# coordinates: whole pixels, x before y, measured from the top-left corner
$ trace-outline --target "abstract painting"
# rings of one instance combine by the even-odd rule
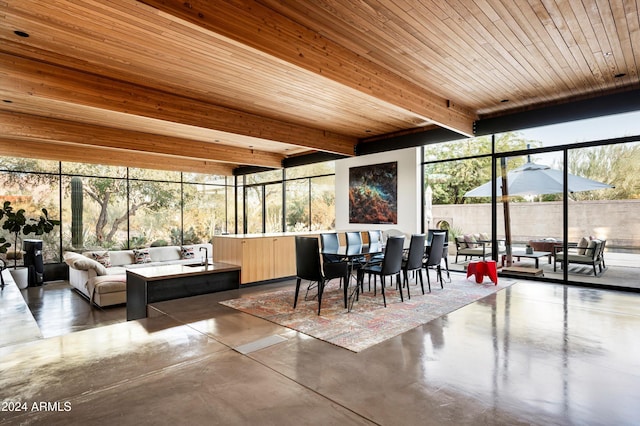
[[[349,222],[363,224],[397,224],[397,162],[379,164],[349,168]]]

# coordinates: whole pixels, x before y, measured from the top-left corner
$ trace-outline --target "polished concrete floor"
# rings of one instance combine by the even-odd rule
[[[148,320],[123,322],[124,308],[91,310],[83,299],[62,284],[24,291],[44,336],[39,339],[0,347],[0,424],[92,425],[187,424],[253,425],[350,424],[411,425],[638,425],[640,414],[640,295],[524,281],[357,354],[218,304],[222,300],[267,289],[263,286],[155,304]],[[233,348],[272,336],[282,336],[282,342],[253,352],[241,353]],[[23,403],[23,412],[6,402]]]

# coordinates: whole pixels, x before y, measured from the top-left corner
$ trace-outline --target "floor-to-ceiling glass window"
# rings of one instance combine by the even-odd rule
[[[453,237],[464,240],[473,234],[494,228],[499,245],[495,257],[501,263],[508,236],[513,253],[525,253],[522,257],[513,256],[513,266],[541,270],[540,279],[561,280],[566,279],[570,282],[607,286],[640,287],[635,278],[640,264],[640,221],[635,220],[640,203],[640,161],[640,112],[629,113],[521,130],[494,135],[494,149],[487,142],[487,137],[424,146],[425,228],[448,226]],[[491,162],[496,166],[494,173],[498,179],[506,173],[508,186],[516,181],[519,174],[529,189],[512,189],[507,203],[502,200],[500,187],[491,183]],[[450,268],[462,270],[471,258],[456,255],[460,248],[477,248],[478,244],[471,240],[457,245],[450,244]],[[571,186],[579,178],[589,179],[586,186]],[[497,195],[494,216],[492,204],[492,185]],[[597,242],[602,242],[601,258],[595,252]],[[568,269],[564,269],[563,256],[567,249]],[[583,257],[596,255],[595,264]],[[554,175],[555,183],[545,180],[547,175]],[[565,192],[565,168],[568,185]]]
[[[44,263],[60,262],[63,251],[82,251],[92,249],[119,249],[158,245],[210,241],[213,235],[226,232],[228,223],[235,225],[235,217],[229,221],[228,206],[232,205],[231,214],[235,216],[235,195],[234,180],[219,176],[190,174],[176,172],[79,163],[5,157],[0,157],[1,202],[9,201],[12,207],[25,209],[28,217],[38,218],[41,208],[46,208],[50,218],[62,221],[50,234],[34,237],[43,240]],[[1,259],[13,261],[11,253],[3,253]],[[0,237],[9,237],[0,231]]]
[[[286,231],[325,230],[333,229],[335,225],[335,161],[331,161],[294,167],[286,169],[285,185],[286,189]]]
[[[304,178],[289,180],[285,181],[286,189],[286,231],[293,232],[308,231],[310,227],[310,183],[308,179]]]
[[[335,175],[316,177],[310,179],[311,197],[311,230],[330,230],[335,228]]]
[[[570,282],[601,286],[640,287],[636,278],[640,263],[640,222],[636,220],[640,196],[640,141],[640,112],[635,112],[521,130],[521,135],[534,142],[537,148],[531,150],[533,162],[550,166],[549,173],[558,170],[564,186],[564,170],[566,169],[567,195],[566,202],[561,192],[544,194],[522,202],[528,215],[518,223],[515,215],[512,221],[514,233],[519,228],[535,230],[533,249],[552,251],[551,262],[540,262],[545,279],[566,279]],[[542,178],[532,177],[529,183],[544,186]],[[518,264],[526,267],[532,261],[522,258]],[[522,240],[526,236],[522,233],[515,236]],[[497,150],[500,157],[507,152]],[[566,270],[563,262],[568,262]]]
[[[181,222],[182,218],[181,203],[181,173],[173,172],[131,168],[129,172],[128,204],[129,236],[128,248],[140,248],[144,247],[170,244],[173,236],[179,235],[182,231]]]
[[[483,254],[490,257],[492,236],[491,227],[491,211],[490,196],[468,197],[467,192],[491,180],[491,152],[492,142],[491,137],[482,137],[428,145],[424,147],[424,207],[424,229],[448,229],[448,253],[450,270],[463,270],[471,258],[480,259]]]
[[[126,167],[121,167],[61,162],[63,203],[62,225],[63,231],[63,247],[67,250],[82,251],[89,248],[119,249],[127,246],[129,231],[129,224],[127,212],[127,196],[128,188]]]
[[[183,236],[182,243],[189,244],[198,243],[211,240],[214,235],[222,234],[227,232],[227,221],[228,207],[226,178],[222,176],[189,173],[183,175],[183,216],[182,220]],[[171,244],[181,244],[180,240]],[[233,192],[231,196],[233,201]]]
[[[244,219],[246,223],[245,232],[251,233],[274,232],[298,232],[303,231],[333,229],[335,225],[335,165],[333,161],[288,168],[284,170],[275,170],[247,175],[243,177],[244,185]]]
[[[270,233],[283,231],[283,187],[281,182],[267,185],[264,186],[264,202],[265,206],[264,210],[265,220],[265,232]]]
[[[498,178],[496,182],[497,206],[496,214],[497,234],[500,241],[504,246],[500,251],[498,260],[503,266],[510,267],[515,266],[518,273],[529,273],[533,276],[541,276],[543,267],[551,267],[554,250],[562,239],[563,226],[562,199],[564,188],[563,180],[557,178],[562,176],[562,156],[555,153],[542,153],[536,154],[528,153],[524,155],[515,155],[497,158],[497,173]],[[519,269],[522,265],[528,269]],[[506,256],[510,252],[511,258]]]
[[[9,202],[14,212],[23,209],[28,223],[32,223],[30,219],[38,219],[42,214],[42,208],[47,210],[49,218],[58,220],[60,216],[60,205],[59,201],[60,181],[57,162],[0,157],[0,169],[4,170],[0,175],[0,187],[2,191],[1,203]],[[45,262],[60,261],[60,250],[61,228],[56,226],[52,232],[42,235],[11,234],[6,230],[0,228],[0,236],[4,237],[11,245],[4,256],[8,266],[23,265],[22,247],[25,239],[37,239],[43,241],[43,258]]]

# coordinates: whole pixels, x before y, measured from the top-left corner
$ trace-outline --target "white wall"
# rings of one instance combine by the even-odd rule
[[[336,161],[335,169],[336,195],[336,231],[356,230],[365,231],[375,229],[387,230],[392,229],[397,229],[408,235],[420,232],[421,208],[420,148],[411,148],[400,150],[355,157]],[[398,161],[398,224],[349,224],[349,168],[391,162]]]

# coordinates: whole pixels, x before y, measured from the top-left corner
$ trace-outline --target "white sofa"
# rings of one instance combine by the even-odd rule
[[[70,252],[64,253],[64,258],[69,267],[69,281],[71,286],[88,298],[90,302],[101,307],[126,303],[126,270],[129,269],[167,264],[186,264],[198,262],[206,254],[200,247],[205,247],[208,258],[212,258],[213,246],[209,243],[179,246],[150,247],[145,249],[135,250],[104,250],[88,251],[81,254]],[[109,253],[105,259],[105,253]]]

